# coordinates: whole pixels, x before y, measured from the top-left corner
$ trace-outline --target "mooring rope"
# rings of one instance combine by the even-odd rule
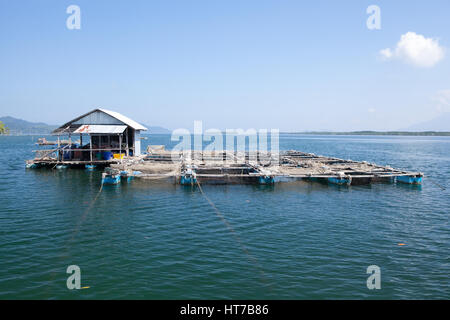
[[[446,189],[447,188],[443,186],[435,181],[434,182],[434,178],[432,179],[431,177],[427,176],[426,175],[427,180],[428,180],[433,184],[437,186],[443,190],[441,191],[445,191]],[[423,172],[425,171],[420,171]]]
[[[196,180],[197,186],[198,186],[201,193],[205,198],[214,210],[216,214],[222,221],[224,223],[235,239],[235,240],[239,245],[250,261],[251,262],[255,265],[259,272],[263,280],[265,280],[265,274],[262,267],[257,259],[252,255],[244,244],[241,240],[239,236],[231,225],[225,218],[215,205],[204,192],[198,180]]]
[[[77,226],[71,239],[72,241],[78,233],[79,229],[80,228],[82,223],[89,212],[90,211],[97,200],[102,191],[103,185],[103,183],[102,182],[99,190],[94,198],[88,207],[84,212]]]
[[[428,178],[430,181],[431,182],[440,188],[444,191],[446,190],[446,187],[444,187],[438,183],[434,181],[434,180],[429,177]]]
[[[103,183],[102,183],[99,190],[89,206],[88,207],[84,212],[77,226],[73,232],[70,242],[74,240],[76,235],[77,235],[82,223],[84,220],[87,214],[91,209],[93,205],[94,205],[102,191],[103,185]],[[64,260],[64,254],[67,254],[68,248],[66,247],[64,252],[60,255],[59,259],[60,261]],[[54,272],[50,275],[50,280],[53,281],[56,277],[56,273]],[[86,289],[91,287],[83,287],[80,289]],[[47,287],[46,293],[48,292],[50,287]]]

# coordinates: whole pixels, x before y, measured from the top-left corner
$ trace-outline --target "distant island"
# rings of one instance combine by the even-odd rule
[[[450,136],[450,132],[430,131],[420,131],[416,132],[412,131],[357,131],[343,132],[321,131],[313,131],[309,132],[283,132],[283,134],[294,134],[317,135],[353,135],[370,136],[374,135],[375,136]]]
[[[4,117],[0,117],[0,121],[3,125],[4,130],[2,130],[1,134],[17,135],[48,135],[59,126],[38,122],[31,122],[21,119],[19,119],[9,116]],[[450,136],[450,131],[435,131],[429,130],[417,131],[413,130],[409,131],[408,130],[396,131],[370,131],[350,131],[346,132],[324,131],[310,131],[288,132],[280,132],[284,134],[322,135],[340,135],[381,136]],[[149,126],[144,124],[144,126],[148,128],[148,131],[142,134],[171,134],[172,131],[166,128],[158,126]]]
[[[39,122],[31,122],[21,119],[16,118],[9,116],[3,116],[5,117],[0,117],[0,121],[9,131],[3,134],[16,135],[49,135],[52,131],[58,127],[57,125],[50,125],[45,123]],[[150,134],[169,134],[172,132],[170,130],[162,127],[156,126],[148,126],[144,125],[150,130],[145,133]]]
[[[29,135],[48,134],[57,127],[43,123],[38,122],[34,123],[8,116],[0,117],[0,121],[9,129],[9,135]]]
[[[450,136],[450,112],[442,113],[430,120],[418,123],[405,128],[399,128],[399,130],[391,131],[372,131],[368,130],[343,132],[321,131],[295,132],[298,134],[325,135],[372,135],[379,136],[377,135],[392,136]]]

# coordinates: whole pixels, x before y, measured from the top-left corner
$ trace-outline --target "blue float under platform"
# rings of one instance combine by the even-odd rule
[[[121,180],[121,176],[119,175],[104,175],[102,178],[102,184],[106,184],[113,185],[119,184]]]
[[[274,177],[268,176],[260,176],[259,179],[259,184],[266,185],[270,185],[275,183]]]
[[[341,185],[350,185],[351,183],[351,178],[345,178],[329,177],[328,179],[328,183],[332,184]]]
[[[184,175],[186,176],[181,176],[180,183],[182,185],[192,185],[197,183],[197,178],[191,175]]]
[[[397,178],[397,182],[403,183],[406,184],[411,184],[418,185],[422,184],[423,178],[422,176],[398,176]]]

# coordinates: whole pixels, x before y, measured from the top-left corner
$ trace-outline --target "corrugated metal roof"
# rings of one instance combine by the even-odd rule
[[[74,133],[98,134],[116,134],[123,133],[127,127],[128,126],[122,125],[81,125],[79,128],[74,131]]]
[[[70,127],[74,125],[78,122],[85,122],[78,124],[91,125],[109,125],[118,124],[122,123],[136,130],[142,130],[146,131],[148,129],[135,121],[117,112],[105,109],[98,108],[93,110],[74,119],[70,121],[58,128],[53,131],[54,134],[59,134],[70,131]],[[104,119],[98,116],[94,117],[89,116],[99,112],[103,113],[117,120],[117,124],[110,120],[112,119]],[[88,123],[92,121],[94,123]],[[105,122],[107,123],[100,123]]]
[[[135,121],[117,112],[100,108],[97,110],[99,110],[110,115],[111,116],[119,120],[136,130],[146,130],[148,129]]]

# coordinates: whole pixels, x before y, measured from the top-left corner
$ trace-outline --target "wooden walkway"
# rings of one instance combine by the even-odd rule
[[[98,160],[58,160],[50,157],[31,160],[27,161],[27,168],[45,167],[50,168],[63,168],[84,166],[91,169],[95,167],[110,167],[118,172],[126,173],[128,177],[132,176],[147,179],[167,179],[185,185],[193,185],[197,183],[232,184],[273,184],[279,182],[298,180],[309,180],[341,185],[351,185],[368,184],[376,182],[398,182],[410,184],[422,184],[423,173],[406,171],[363,161],[355,161],[323,156],[291,150],[279,154],[239,152],[206,152],[174,153],[162,149],[137,157],[126,157],[122,159]]]
[[[319,156],[314,154],[295,151],[287,151],[280,154],[261,154],[214,152],[193,152],[189,154],[178,154],[174,155],[167,150],[147,155],[141,161],[129,163],[125,165],[121,164],[112,165],[112,167],[123,171],[134,172],[139,172],[138,177],[150,179],[173,179],[182,184],[194,184],[197,180],[201,183],[230,184],[236,183],[263,184],[271,184],[279,182],[297,180],[309,180],[342,185],[349,185],[368,184],[376,182],[400,182],[412,184],[421,184],[423,176],[421,172],[411,172],[365,162],[361,162],[331,157]]]

